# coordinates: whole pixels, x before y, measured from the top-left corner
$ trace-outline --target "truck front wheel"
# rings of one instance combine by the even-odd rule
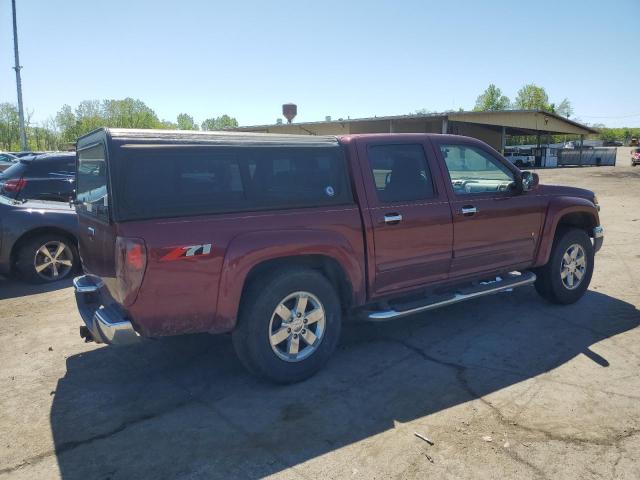
[[[325,276],[315,270],[290,268],[254,280],[243,297],[237,327],[233,334],[234,347],[241,361],[250,371],[258,376],[280,383],[291,383],[301,381],[311,376],[322,368],[336,348],[340,336],[341,324],[341,306],[336,292]]]
[[[540,295],[551,302],[561,304],[572,304],[581,298],[589,286],[592,277],[594,266],[594,250],[590,239],[585,231],[577,228],[562,228],[557,233],[548,263],[536,271],[537,277],[535,287]]]

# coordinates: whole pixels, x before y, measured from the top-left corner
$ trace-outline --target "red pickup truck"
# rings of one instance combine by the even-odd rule
[[[391,320],[473,298],[531,284],[547,300],[565,305],[577,301],[587,289],[594,269],[594,255],[603,243],[596,196],[588,189],[539,185],[536,173],[520,171],[492,148],[477,140],[460,136],[423,134],[370,134],[333,137],[206,132],[100,129],[79,139],[77,146],[77,210],[79,218],[79,251],[86,274],[74,280],[78,308],[84,321],[80,334],[88,341],[127,345],[142,339],[195,332],[230,333],[241,362],[255,374],[283,383],[303,380],[318,371],[336,348],[343,319]]]

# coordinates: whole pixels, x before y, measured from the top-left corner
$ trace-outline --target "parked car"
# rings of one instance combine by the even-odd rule
[[[17,201],[0,194],[0,268],[0,275],[15,275],[26,281],[33,283],[46,283],[71,277],[79,265],[76,236],[77,228],[77,219],[74,208],[67,203],[47,201]]]
[[[640,148],[637,148],[631,151],[631,165],[634,166],[640,164]]]
[[[75,178],[75,152],[58,152],[22,157],[13,165],[0,174],[0,194],[16,200],[27,199],[32,199],[58,201],[68,201],[73,197]]]
[[[618,147],[623,146],[623,142],[617,141],[607,141],[603,142],[603,144],[604,147]]]
[[[4,171],[5,170],[17,162],[18,158],[13,155],[9,153],[0,153],[0,172]]]
[[[142,339],[194,332],[231,333],[238,356],[250,371],[279,383],[304,380],[322,367],[337,346],[343,318],[358,316],[373,322],[390,320],[533,283],[542,297],[559,304],[575,303],[586,291],[594,269],[594,255],[603,243],[596,196],[591,191],[568,187],[539,185],[536,173],[520,171],[492,148],[478,140],[454,135],[412,134],[371,134],[334,137],[205,132],[184,132],[101,129],[78,139],[77,206],[79,222],[79,249],[86,274],[73,280],[78,307],[85,324],[80,333],[85,339],[112,344],[130,344]]]
[[[631,137],[630,144],[628,144],[632,147],[637,146],[639,146],[638,138],[637,137],[633,137],[632,139]]]
[[[531,152],[506,151],[504,157],[513,164],[520,169],[531,167],[535,167],[535,156],[528,153]]]

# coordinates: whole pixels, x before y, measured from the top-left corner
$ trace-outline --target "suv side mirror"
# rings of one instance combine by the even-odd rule
[[[524,192],[532,190],[536,188],[539,184],[539,177],[537,173],[532,172],[528,171],[523,171],[521,178],[521,190]]]

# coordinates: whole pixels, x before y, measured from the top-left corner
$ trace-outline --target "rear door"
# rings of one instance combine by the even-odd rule
[[[545,205],[544,199],[531,192],[517,192],[512,187],[517,172],[489,148],[478,142],[464,139],[454,140],[450,137],[435,140],[436,150],[450,178],[447,187],[450,196],[454,231],[453,257],[450,276],[455,278],[503,268],[516,267],[531,263],[540,231]]]
[[[77,194],[76,199],[76,208],[79,219],[79,250],[84,270],[88,273],[101,277],[108,283],[115,278],[115,228],[110,222],[110,208],[108,182],[108,171],[104,145],[100,142],[91,144],[78,150],[77,178],[76,183]]]
[[[373,295],[378,296],[402,289],[420,286],[447,278],[452,254],[452,234],[451,213],[443,182],[433,155],[424,140],[417,136],[416,139],[358,140],[358,154],[360,158],[368,202],[368,210],[373,228],[375,267],[371,288]]]

